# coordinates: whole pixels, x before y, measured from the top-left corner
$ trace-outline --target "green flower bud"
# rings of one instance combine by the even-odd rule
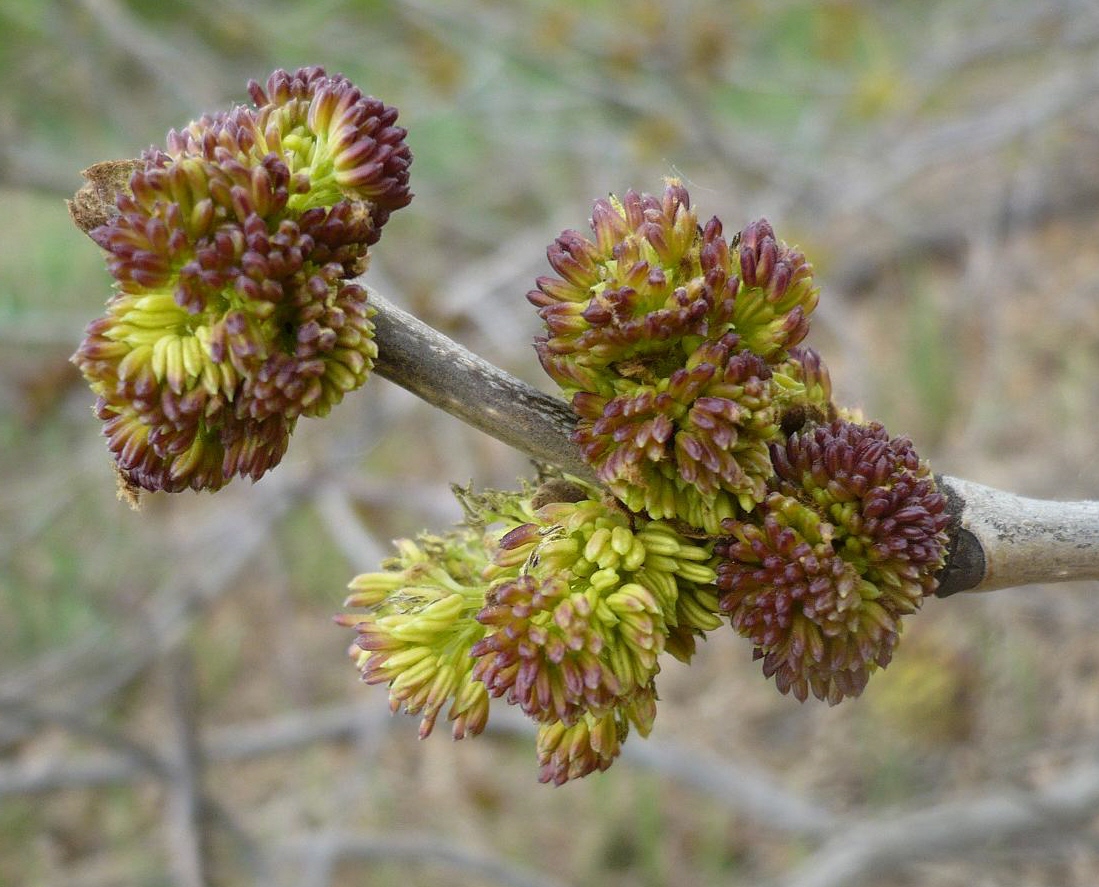
[[[429,735],[440,712],[447,708],[457,738],[480,732],[487,720],[490,697],[504,697],[540,724],[538,754],[542,781],[561,782],[609,767],[631,725],[646,736],[655,718],[657,659],[666,650],[686,662],[694,652],[697,638],[720,624],[712,551],[689,540],[666,522],[645,520],[599,498],[597,489],[581,482],[557,478],[518,493],[454,488],[466,514],[466,528],[441,538],[430,536],[397,542],[397,555],[383,563],[383,570],[355,577],[346,606],[365,609],[365,614],[343,613],[335,621],[359,633],[351,652],[365,682],[388,684],[391,708],[422,715],[420,736]],[[489,524],[504,524],[502,529],[485,530]]]
[[[380,230],[392,211],[408,205],[412,196],[407,186],[412,155],[404,139],[407,131],[395,125],[397,110],[362,92],[342,75],[327,76],[323,68],[313,67],[290,72],[276,70],[263,86],[252,80],[248,89],[256,106],[255,151],[262,155],[271,150],[285,159],[294,178],[308,178],[308,188],[291,198],[291,207],[297,211],[332,205],[345,198],[369,202],[376,227]]]
[[[683,538],[665,523],[641,523],[620,509],[593,498],[572,502],[550,502],[533,513],[531,521],[512,528],[501,537],[485,576],[492,582],[478,620],[489,629],[472,651],[477,660],[473,671],[495,697],[504,695],[535,720],[573,725],[585,713],[604,711],[650,683],[659,669],[657,660],[672,630],[679,628],[677,651],[684,654],[694,635],[709,627],[713,611],[701,612],[703,594],[676,608],[681,588],[713,584],[709,552]]]
[[[539,781],[543,783],[551,782],[559,786],[572,779],[581,778],[593,772],[607,770],[619,754],[632,723],[642,736],[648,736],[656,713],[656,690],[650,685],[619,701],[614,708],[600,714],[585,712],[575,723],[567,724],[560,721],[540,725],[537,740],[537,751],[540,768]]]
[[[546,333],[536,338],[535,346],[543,366],[568,396],[581,391],[612,397],[621,378],[664,377],[683,365],[703,340],[716,341],[732,330],[740,336],[741,345],[774,364],[804,338],[819,292],[812,284],[812,269],[800,252],[777,241],[766,219],[750,224],[729,243],[722,238],[722,223],[714,217],[702,228],[680,181],[670,179],[661,198],[629,191],[622,200],[613,197],[595,202],[591,223],[594,240],[567,229],[546,252],[557,277],[541,276],[528,296],[546,325]]]
[[[614,197],[595,202],[591,225],[595,242],[567,229],[548,250],[550,264],[560,277],[541,277],[528,296],[546,325],[547,334],[536,339],[535,347],[545,369],[569,395],[579,390],[613,396],[615,382],[653,363],[674,370],[707,335],[716,338],[728,330],[736,282],[723,277],[719,268],[704,270],[702,255],[710,257],[712,241],[720,241],[721,225],[715,218],[700,237],[696,213],[690,207],[688,193],[677,180],[669,180],[661,198],[629,191],[621,201]]]
[[[780,434],[780,421],[787,412],[803,412],[823,397],[827,378],[818,361],[790,354],[808,332],[808,318],[818,298],[803,254],[778,242],[766,220],[751,224],[729,244],[716,217],[700,228],[685,188],[670,179],[661,198],[629,192],[624,198],[596,201],[591,223],[594,240],[566,230],[547,251],[557,277],[541,277],[529,295],[547,329],[534,343],[543,367],[560,384],[580,419],[574,439],[601,481],[631,509],[658,519],[677,519],[712,534],[720,531],[721,521],[753,508],[766,494],[766,479],[771,475],[767,445]]]
[[[818,301],[819,289],[813,286],[812,267],[801,252],[777,240],[769,222],[762,219],[747,226],[734,240],[736,248],[735,265],[740,281],[733,312],[733,323],[745,346],[770,361],[779,360],[784,352],[800,342],[808,332],[808,318]]]
[[[474,678],[469,650],[485,633],[474,617],[484,605],[486,585],[479,577],[488,561],[479,535],[466,532],[441,538],[426,536],[415,542],[406,539],[398,543],[398,555],[384,563],[382,572],[362,574],[354,579],[345,606],[366,608],[367,614],[340,614],[336,623],[353,628],[359,635],[350,652],[366,684],[387,683],[392,710],[422,715],[419,733],[422,739],[431,733],[439,713],[446,707],[455,739],[480,733],[488,721],[489,697],[484,685]]]
[[[719,533],[722,520],[750,509],[766,495],[766,482],[772,473],[767,444],[780,434],[773,402],[778,385],[801,391],[803,387],[786,377],[780,378],[764,360],[751,352],[738,349],[739,338],[731,332],[718,340],[704,342],[668,378],[646,383],[621,382],[617,387],[622,393],[610,398],[583,392],[574,395],[573,407],[580,417],[574,437],[583,456],[603,482],[633,511],[645,512],[654,519],[677,519],[711,533]]]
[[[908,437],[891,437],[880,423],[864,425],[838,420],[829,424],[812,427],[790,437],[784,445],[772,447],[772,459],[779,482],[778,490],[809,504],[836,527],[836,550],[881,590],[883,601],[899,613],[912,613],[937,586],[935,575],[945,563],[949,519],[945,496],[938,492],[928,464],[920,459]]]
[[[778,488],[753,513],[739,521],[726,521],[727,536],[715,545],[721,609],[731,614],[733,628],[751,641],[768,677],[774,676],[779,690],[804,700],[810,692],[832,704],[861,693],[872,671],[888,664],[899,637],[902,616],[915,611],[934,588],[947,548],[945,498],[937,492],[931,475],[906,438],[891,438],[879,424],[861,426],[838,420],[823,426],[809,426],[770,448]]]

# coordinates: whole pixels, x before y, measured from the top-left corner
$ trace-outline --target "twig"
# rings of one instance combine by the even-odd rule
[[[325,482],[313,497],[313,505],[324,523],[330,537],[343,554],[349,565],[358,570],[372,569],[385,556],[383,548],[365,526],[356,513],[347,490],[332,482]]]
[[[51,759],[34,761],[0,770],[0,797],[10,794],[33,794],[130,782],[145,777],[169,782],[173,777],[173,768],[166,753],[152,751],[143,744],[93,720],[84,712],[53,710],[19,700],[0,700],[0,709],[6,722],[16,722],[28,730],[54,725],[80,738],[93,741],[110,751],[83,755],[75,761],[67,756],[63,764]],[[195,796],[203,815],[218,823],[222,833],[234,838],[246,867],[254,874],[257,883],[264,883],[265,866],[254,840],[221,804],[207,795]]]
[[[945,123],[917,134],[907,130],[897,136],[892,145],[868,145],[866,149],[887,158],[878,177],[835,176],[829,196],[839,214],[866,211],[887,203],[886,196],[917,179],[920,174],[939,164],[950,163],[991,152],[1092,100],[1099,80],[1093,54],[1065,64],[1036,85],[979,115]]]
[[[167,755],[156,754],[115,733],[85,723],[84,719],[67,712],[39,711],[20,703],[18,707],[4,705],[4,716],[14,716],[36,727],[45,723],[56,723],[75,733],[99,740],[111,752],[68,755],[62,760],[32,760],[26,763],[0,766],[0,796],[43,793],[66,788],[86,788],[130,782],[150,776],[165,780],[172,774]],[[352,739],[362,732],[364,720],[371,712],[358,704],[330,708],[306,710],[245,725],[215,729],[202,734],[201,755],[209,763],[234,762],[293,750],[319,742],[337,742]],[[387,717],[384,723],[391,725],[401,722]]]
[[[78,649],[68,647],[63,658],[50,653],[27,668],[0,678],[0,699],[50,702],[57,711],[84,711],[122,686],[159,658],[184,636],[196,614],[220,597],[266,539],[272,526],[309,487],[309,474],[303,475],[284,466],[283,471],[258,488],[246,511],[236,508],[219,511],[173,554],[179,563],[201,564],[202,570],[176,570],[150,597],[142,612],[147,615],[120,634],[110,633]],[[0,736],[13,742],[13,725],[0,724]],[[80,670],[74,672],[70,666],[75,656],[83,663]],[[64,668],[65,680],[58,680],[58,672]]]
[[[165,661],[170,686],[168,695],[175,736],[174,764],[167,785],[168,797],[165,821],[169,839],[169,855],[177,884],[181,887],[203,887],[207,883],[203,831],[201,791],[202,753],[195,723],[197,704],[193,662],[189,650],[181,645]]]
[[[327,831],[315,834],[292,836],[271,849],[277,856],[302,858],[308,866],[316,866],[322,871],[328,871],[337,862],[344,859],[375,861],[380,860],[397,860],[424,865],[434,865],[475,875],[505,887],[565,887],[566,883],[557,878],[516,865],[494,856],[474,852],[461,845],[450,843],[435,835],[384,834],[366,835]]]
[[[728,756],[712,757],[669,740],[651,738],[644,742],[627,743],[623,750],[623,760],[641,768],[666,775],[714,798],[721,806],[761,825],[787,833],[809,836],[825,836],[847,820],[783,787],[779,781],[757,765],[738,764]],[[290,752],[315,743],[349,741],[362,734],[363,724],[383,709],[356,704],[301,711],[245,725],[220,728],[202,734],[201,757],[210,764],[251,760],[266,755]],[[0,796],[46,792],[63,788],[91,787],[132,781],[146,775],[150,771],[121,754],[67,757],[64,763],[37,763],[0,767]],[[502,708],[494,712],[489,722],[489,735],[530,737],[533,724],[512,709]],[[381,724],[390,731],[412,726],[406,719],[385,717]]]
[[[573,475],[594,480],[593,474],[568,439],[575,425],[575,417],[567,404],[524,383],[464,348],[371,290],[370,301],[377,311],[374,321],[379,350],[375,371],[435,406],[539,461],[550,463]]]
[[[583,477],[592,478],[569,437],[576,420],[564,403],[501,371],[371,291],[371,301],[379,311],[375,319],[379,356],[378,373],[440,408],[529,455]],[[953,544],[939,594],[945,596],[961,591],[985,591],[1025,584],[1099,578],[1099,502],[1051,502],[1026,498],[943,475],[938,479],[955,520]]]
[[[1004,792],[966,801],[945,803],[918,810],[888,814],[876,812],[860,823],[792,793],[757,768],[737,765],[724,757],[712,759],[667,740],[650,739],[644,743],[627,743],[622,761],[672,777],[751,821],[790,834],[829,839],[798,871],[785,887],[825,887],[854,883],[880,869],[971,848],[976,843],[1002,842],[1032,833],[1039,834],[1084,824],[1099,808],[1099,764],[1089,761],[1069,770],[1045,788],[1029,792]],[[212,730],[204,734],[201,749],[206,761],[224,763],[291,751],[312,743],[345,741],[356,736],[372,710],[357,704],[294,713],[250,724]],[[65,762],[0,767],[0,796],[128,782],[164,769],[146,767],[145,760],[160,760],[145,751],[139,761],[127,753],[66,758]],[[344,836],[331,847],[309,844],[314,838],[304,839],[291,853],[318,864],[329,855],[361,857],[376,853],[375,838]],[[489,731],[505,735],[528,734],[532,725],[509,710],[494,712]],[[398,729],[405,719],[385,719],[389,729]],[[406,858],[406,848],[393,850],[396,858]]]
[[[55,725],[70,733],[95,742],[111,750],[111,757],[89,755],[86,760],[77,763],[70,773],[77,785],[85,785],[86,774],[97,773],[125,778],[131,771],[166,778],[170,775],[170,768],[162,757],[117,731],[90,720],[86,714],[72,711],[56,710],[34,705],[22,700],[0,699],[0,710],[6,720],[19,721],[26,730],[37,730],[49,725]],[[0,772],[0,795],[50,790],[68,786],[61,769],[38,762]]]
[[[752,821],[781,832],[808,837],[822,837],[835,833],[846,820],[841,816],[785,788],[765,769],[755,764],[737,763],[730,755],[716,756],[695,747],[688,747],[673,741],[650,737],[642,742],[628,742],[623,745],[621,760],[643,769],[657,773],[716,801],[724,808]],[[534,724],[512,707],[493,712],[488,725],[489,733],[533,737]]]
[[[959,591],[988,591],[1028,584],[1099,578],[1099,501],[1060,502],[1030,499],[957,478],[940,477],[940,485],[951,498],[951,508],[958,525],[954,545],[937,594],[944,597]]]
[[[889,817],[881,813],[857,826],[847,827],[806,860],[785,883],[786,887],[852,887],[873,874],[921,860],[939,860],[946,854],[970,851],[976,844],[989,845],[1033,835],[1056,833],[1085,824],[1099,811],[1099,763],[1088,761],[1069,770],[1048,786],[1034,791],[1008,791],[965,801],[944,803],[916,811]]]

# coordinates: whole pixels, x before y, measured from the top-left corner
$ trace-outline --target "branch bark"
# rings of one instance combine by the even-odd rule
[[[378,311],[374,319],[379,356],[375,371],[430,403],[540,461],[589,480],[595,479],[569,438],[576,421],[569,407],[560,399],[540,391],[497,368],[370,290],[370,301]],[[950,550],[937,593],[941,598],[962,591],[987,591],[1028,584],[1099,579],[1099,501],[1061,502],[1027,498],[942,474],[937,479],[953,518]]]
[[[560,399],[533,388],[462,347],[367,287],[375,310],[374,325],[379,354],[374,371],[435,406],[541,462],[552,464],[577,477],[596,480],[570,439],[576,420],[569,406]],[[1034,583],[1099,579],[1099,502],[1056,502],[1031,499],[948,476],[939,476],[938,483],[949,499],[951,544],[937,594],[943,597],[962,591],[985,591]],[[87,183],[69,204],[74,223],[86,233],[102,221],[101,213],[115,213],[111,194],[120,187],[117,167],[130,161],[107,161],[83,171]]]
[[[374,371],[440,409],[541,462],[551,463],[571,475],[598,482],[569,439],[576,422],[571,409],[564,401],[540,391],[487,362],[368,288],[370,304],[378,310],[373,320],[379,352]]]

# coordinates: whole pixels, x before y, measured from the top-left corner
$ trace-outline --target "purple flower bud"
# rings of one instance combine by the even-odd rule
[[[926,464],[919,460],[907,438],[892,438],[876,423],[865,426],[838,420],[826,425],[808,424],[771,448],[775,492],[746,518],[724,522],[728,536],[718,542],[714,551],[721,559],[717,568],[722,610],[731,614],[733,627],[752,642],[768,677],[774,676],[778,689],[803,700],[811,693],[834,704],[846,696],[859,695],[874,669],[888,665],[899,637],[901,617],[915,611],[936,586],[936,575],[945,561],[949,518]]]

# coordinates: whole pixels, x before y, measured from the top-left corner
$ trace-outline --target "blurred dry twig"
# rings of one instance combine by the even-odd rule
[[[1030,791],[992,791],[963,800],[946,802],[906,813],[879,814],[843,829],[807,859],[784,883],[784,887],[853,887],[874,874],[922,861],[937,861],[946,856],[972,850],[977,845],[993,845],[1032,836],[1070,833],[1087,825],[1099,811],[1099,763],[1092,757],[1061,772],[1051,783]]]
[[[552,876],[510,863],[492,854],[476,852],[465,846],[449,842],[436,835],[407,833],[367,835],[328,830],[312,834],[292,835],[272,849],[273,855],[284,860],[297,859],[304,863],[305,878],[290,882],[301,887],[327,887],[331,880],[333,867],[341,861],[371,862],[400,861],[420,866],[443,866],[451,873],[461,873],[473,875],[504,887],[565,887],[566,883]]]

